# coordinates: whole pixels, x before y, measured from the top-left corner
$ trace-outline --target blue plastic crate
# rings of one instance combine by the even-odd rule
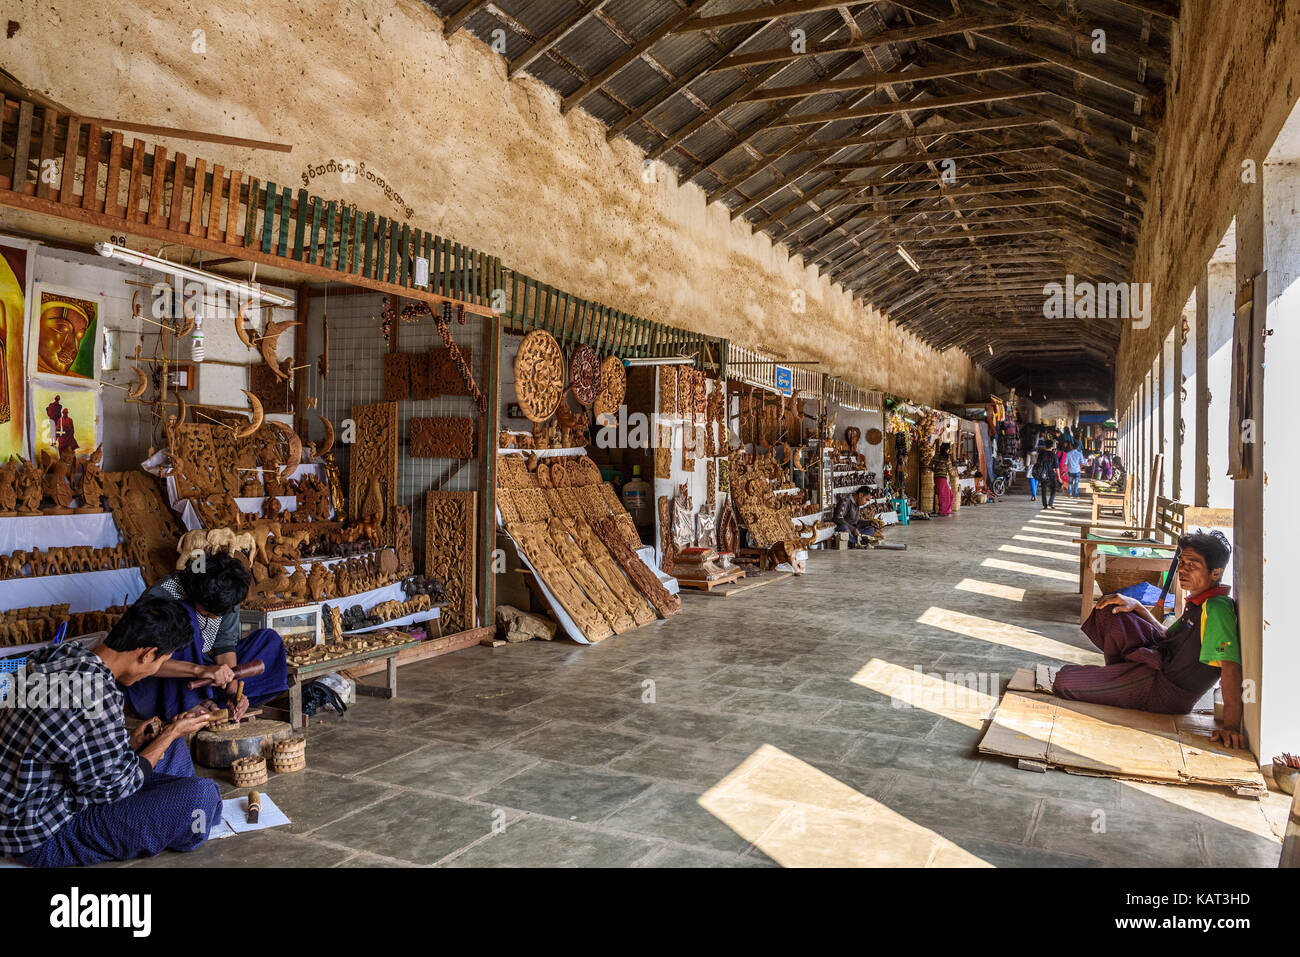
[[[25,656],[20,658],[15,658],[0,660],[0,673],[15,673],[23,669],[28,661]]]

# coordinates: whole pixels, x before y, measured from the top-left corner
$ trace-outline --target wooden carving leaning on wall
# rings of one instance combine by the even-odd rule
[[[565,523],[567,531],[581,549],[583,554],[637,626],[656,620],[656,613],[645,597],[641,595],[620,568],[587,519],[579,518]]]
[[[681,598],[667,591],[655,573],[625,542],[617,524],[610,518],[593,523],[596,533],[622,570],[638,589],[649,601],[659,615],[666,618],[681,613]]]
[[[574,540],[570,532],[574,519],[552,518],[548,524],[547,530],[551,545],[555,553],[565,565],[588,599],[602,615],[615,634],[623,634],[639,626],[623,604],[587,559],[583,550]]]
[[[394,402],[353,406],[351,412],[354,425],[355,440],[350,447],[348,506],[353,520],[359,519],[365,514],[362,509],[371,490],[371,479],[377,479],[379,493],[384,504],[394,501],[397,485],[398,447],[400,438],[398,426],[398,407]],[[381,527],[378,545],[386,543],[386,529]],[[384,516],[381,510],[377,519],[382,523]]]
[[[140,568],[146,583],[151,585],[172,572],[175,566],[176,548],[181,535],[181,528],[169,508],[154,477],[139,471],[103,473],[105,491],[114,521],[131,555],[133,564]]]
[[[601,611],[588,598],[575,578],[570,567],[556,552],[549,535],[548,522],[516,523],[507,527],[507,531],[540,580],[578,628],[584,638],[591,642],[601,641],[614,633]]]
[[[476,621],[475,596],[476,545],[475,530],[477,503],[477,492],[455,492],[427,491],[425,499],[425,576],[441,578],[445,582],[447,602],[443,612],[444,632],[458,632],[473,628]]]

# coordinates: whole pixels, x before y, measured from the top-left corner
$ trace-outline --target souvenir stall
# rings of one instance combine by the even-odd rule
[[[726,416],[726,431],[732,446],[725,467],[727,497],[720,522],[735,520],[741,533],[735,560],[753,570],[772,568],[802,573],[808,549],[830,538],[834,528],[822,518],[827,507],[822,486],[821,374],[731,344],[729,353]]]
[[[141,593],[197,553],[228,552],[251,570],[252,586],[239,611],[245,632],[272,627],[286,642],[292,693],[312,671],[348,668],[353,676],[387,668],[390,695],[396,661],[427,657],[478,642],[492,629],[491,541],[482,540],[495,458],[495,403],[499,320],[489,300],[506,284],[507,272],[491,257],[368,212],[285,189],[120,136],[37,108],[29,150],[52,137],[64,159],[99,174],[65,182],[0,182],[11,237],[0,237],[0,392],[0,655],[16,668],[23,653],[59,637],[97,639]],[[299,725],[301,698],[291,693],[288,708]]]
[[[643,516],[639,527],[610,480],[616,476],[646,499],[633,504],[638,511],[653,509],[648,499],[674,479],[670,455],[679,455],[678,466],[708,454],[703,428],[710,407],[708,378],[699,366],[718,362],[726,342],[659,326],[559,292],[525,277],[517,278],[503,346],[496,498],[499,543],[508,558],[499,594],[510,615],[535,609],[554,618],[566,637],[590,644],[680,612],[679,581],[659,564],[672,553],[642,539],[656,534],[658,523]],[[682,482],[694,503],[708,500],[704,482]],[[648,405],[669,388],[672,414]],[[652,479],[629,478],[636,467]],[[720,409],[720,395],[711,405]]]
[[[885,424],[883,397],[880,393],[859,388],[827,374],[824,378],[823,446],[821,451],[822,467],[822,501],[826,503],[825,515],[831,518],[836,503],[841,497],[854,494],[860,487],[867,486],[869,498],[863,510],[877,526],[877,540],[881,539],[879,528],[898,522],[897,514],[884,483],[885,459]]]

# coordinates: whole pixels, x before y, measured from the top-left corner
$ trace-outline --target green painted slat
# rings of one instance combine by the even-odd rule
[[[345,205],[340,211],[340,223],[338,249],[338,256],[335,267],[339,271],[346,272],[348,268],[348,261],[351,242],[351,235],[353,228],[353,211]]]
[[[273,235],[276,218],[276,207],[278,196],[275,183],[269,182],[266,185],[266,201],[261,242],[261,252],[268,254],[272,252]]]
[[[281,196],[280,223],[277,253],[280,257],[286,257],[288,248],[288,241],[290,221],[290,212],[292,193],[290,187],[283,187]]]
[[[356,275],[360,269],[362,253],[362,236],[364,225],[360,209],[353,209],[353,223],[352,227],[353,237],[353,248],[351,266],[351,272]]]
[[[430,277],[431,291],[441,294],[443,286],[441,273],[442,253],[442,237],[434,235],[432,245],[432,255],[430,271]]]
[[[385,252],[387,243],[388,223],[387,218],[381,216],[378,220],[376,230],[376,238],[374,280],[384,280],[385,258]]]
[[[309,238],[309,244],[306,261],[314,264],[316,261],[319,232],[323,210],[323,202],[320,197],[312,197],[312,220]]]
[[[373,262],[373,244],[375,229],[375,217],[373,212],[367,212],[364,225],[364,261],[361,273],[367,278],[373,278],[372,266]]]
[[[408,224],[403,223],[398,241],[399,256],[398,261],[398,273],[397,278],[398,284],[404,287],[408,286],[408,278],[410,229]]]
[[[261,199],[258,179],[251,179],[249,185],[249,197],[247,208],[244,243],[246,248],[251,248],[253,244],[253,238],[256,234],[256,226]]]
[[[389,225],[387,243],[387,282],[396,283],[398,261],[400,254],[398,247],[398,228],[395,220],[390,220]]]
[[[337,201],[328,201],[324,216],[325,225],[324,234],[324,245],[322,265],[328,268],[332,265],[334,257],[334,224]]]
[[[519,278],[517,273],[512,275],[511,283],[509,311],[509,315],[513,318],[517,317],[519,304]]]
[[[301,262],[303,258],[303,249],[305,230],[307,221],[308,195],[307,191],[300,189],[298,193],[298,211],[296,219],[294,244],[291,258]],[[216,204],[216,196],[214,192],[214,207]]]

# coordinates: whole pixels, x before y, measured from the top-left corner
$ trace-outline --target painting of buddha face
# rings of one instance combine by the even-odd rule
[[[96,377],[96,354],[101,303],[88,294],[37,283],[33,293],[33,305],[37,307],[30,334],[32,338],[29,372],[39,376],[56,376],[77,381],[93,381]]]

